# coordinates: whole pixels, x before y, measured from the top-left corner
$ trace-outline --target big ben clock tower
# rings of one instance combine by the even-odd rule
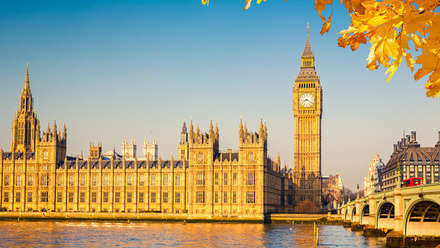
[[[301,57],[301,68],[295,80],[295,84],[293,88],[293,103],[294,125],[294,173],[295,195],[295,203],[297,204],[305,200],[311,200],[320,209],[322,205],[321,196],[321,129],[322,103],[322,90],[319,77],[315,71],[314,56],[310,46],[309,37],[309,27],[307,27],[307,38],[305,48]]]

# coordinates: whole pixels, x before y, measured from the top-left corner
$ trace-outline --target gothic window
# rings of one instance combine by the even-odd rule
[[[224,181],[224,185],[228,185],[228,173],[224,173],[224,179],[223,177]]]
[[[134,175],[131,174],[127,175],[127,186],[133,186],[133,176]]]
[[[41,186],[48,186],[48,176],[46,175],[42,175],[41,182]]]
[[[96,203],[97,201],[97,192],[92,192],[91,199],[92,203]]]
[[[69,199],[68,200],[71,204],[74,200],[74,193],[73,192],[69,192],[68,197]]]
[[[214,203],[218,203],[219,201],[219,192],[215,192],[214,195]]]
[[[163,192],[163,203],[168,203],[168,193],[167,192]]]
[[[103,179],[104,183],[103,181],[103,186],[109,186],[109,175],[107,174],[104,175],[104,181]]]
[[[249,152],[248,155],[248,161],[253,162],[254,160],[254,153],[253,152]]]
[[[176,174],[175,177],[175,186],[181,186],[181,175],[180,174]]]
[[[109,198],[109,192],[103,192],[103,202],[106,203],[108,202]]]
[[[32,198],[33,195],[32,192],[28,192],[27,197],[27,202],[32,202],[33,198],[32,200],[33,196]]]
[[[115,192],[115,201],[113,202],[118,203],[120,202],[120,192]]]
[[[74,184],[74,175],[70,175],[69,178],[69,186],[74,186],[75,182]]]
[[[252,172],[251,172],[247,174],[247,185],[255,185],[255,174]]]
[[[97,174],[93,174],[92,177],[92,186],[97,186]]]
[[[62,202],[62,192],[57,192],[57,202],[60,203]]]
[[[151,195],[151,200],[150,198],[151,203],[156,203],[156,192],[152,192]]]
[[[43,158],[44,160],[48,160],[48,152],[49,151],[45,150],[43,152]]]
[[[16,186],[21,186],[21,175],[17,175],[19,176],[16,176]]]
[[[196,185],[205,185],[205,176],[203,172],[198,172],[196,177],[197,181],[196,180]]]
[[[156,174],[151,174],[151,186],[156,186],[157,185]]]
[[[174,198],[175,202],[176,203],[180,203],[180,199],[181,195],[180,192],[175,192],[175,200]]]
[[[28,178],[28,186],[33,186],[33,176],[29,175]]]
[[[132,202],[132,192],[127,192],[127,201],[125,202],[130,203]]]
[[[224,204],[228,203],[228,193],[226,192],[224,192],[223,197],[223,203],[226,203]]]
[[[168,178],[168,174],[164,174],[163,177],[163,186],[168,186],[169,182]]]
[[[48,192],[41,192],[41,202],[48,202]]]
[[[232,203],[237,203],[237,193],[235,190],[232,194]]]
[[[80,192],[80,202],[83,203],[85,202],[85,198],[86,194],[85,192]]]
[[[9,202],[9,192],[5,192],[4,195],[4,202]]]
[[[15,201],[16,202],[21,202],[21,192],[16,192]]]
[[[196,203],[205,203],[205,192],[203,191],[197,191],[196,194]]]
[[[4,186],[9,186],[9,176],[5,176],[4,179]]]
[[[232,183],[235,187],[237,184],[237,173],[233,173],[232,178]]]
[[[144,203],[144,192],[139,192],[138,195],[139,195],[138,202],[140,203]]]
[[[145,176],[146,175],[143,174],[139,175],[139,186],[145,186]]]
[[[215,173],[214,178],[214,183],[215,185],[219,185],[219,173]]]
[[[246,203],[255,203],[255,192],[247,192],[246,197]]]
[[[204,154],[200,152],[198,155],[198,160],[199,162],[203,162],[204,158]]]
[[[62,175],[58,175],[57,186],[61,186],[63,185],[62,181],[63,183],[63,176]]]
[[[86,177],[84,174],[80,176],[80,186],[86,186]]]
[[[118,173],[115,177],[115,186],[121,186],[121,175],[119,174]]]

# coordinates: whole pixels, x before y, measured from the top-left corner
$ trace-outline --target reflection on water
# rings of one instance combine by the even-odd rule
[[[37,247],[59,247],[96,246],[103,247],[107,246],[138,247],[158,247],[162,246],[183,247],[191,246],[196,247],[231,247],[308,247],[315,246],[314,240],[313,225],[309,224],[286,225],[276,224],[267,225],[261,224],[191,223],[186,224],[174,222],[133,222],[127,223],[105,222],[16,222],[0,221],[0,234],[1,246],[9,247],[13,246],[24,247],[30,246]],[[341,226],[319,225],[320,241],[320,247],[385,247],[386,238],[366,238]]]

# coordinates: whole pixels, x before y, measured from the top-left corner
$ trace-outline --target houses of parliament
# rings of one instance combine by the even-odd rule
[[[102,145],[90,145],[88,158],[67,156],[67,129],[65,125],[60,129],[54,121],[52,127],[42,128],[34,109],[34,100],[31,93],[28,66],[18,108],[12,123],[10,151],[0,150],[0,208],[5,211],[102,212],[153,212],[185,214],[196,217],[245,217],[262,218],[267,213],[285,213],[294,212],[295,205],[304,200],[311,200],[316,206],[321,207],[321,189],[320,154],[322,95],[319,79],[314,69],[314,59],[307,32],[307,42],[301,58],[301,69],[293,88],[293,106],[295,122],[294,153],[294,169],[289,169],[286,165],[281,166],[280,158],[273,160],[269,157],[267,148],[268,134],[266,123],[260,122],[258,131],[252,132],[240,121],[238,129],[238,151],[219,151],[219,128],[211,122],[207,132],[202,132],[198,126],[183,124],[178,145],[179,157],[166,160],[156,156],[145,156],[141,159],[129,155],[124,150],[120,159],[114,151],[109,157],[102,154]]]

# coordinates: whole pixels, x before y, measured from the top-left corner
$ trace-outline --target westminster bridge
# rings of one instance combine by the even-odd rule
[[[401,188],[395,188],[394,190],[375,193],[369,195],[363,198],[358,198],[341,206],[339,212],[344,220],[365,225],[379,229],[385,228],[392,229],[397,232],[401,233],[405,236],[417,235],[418,236],[440,236],[440,183]]]

